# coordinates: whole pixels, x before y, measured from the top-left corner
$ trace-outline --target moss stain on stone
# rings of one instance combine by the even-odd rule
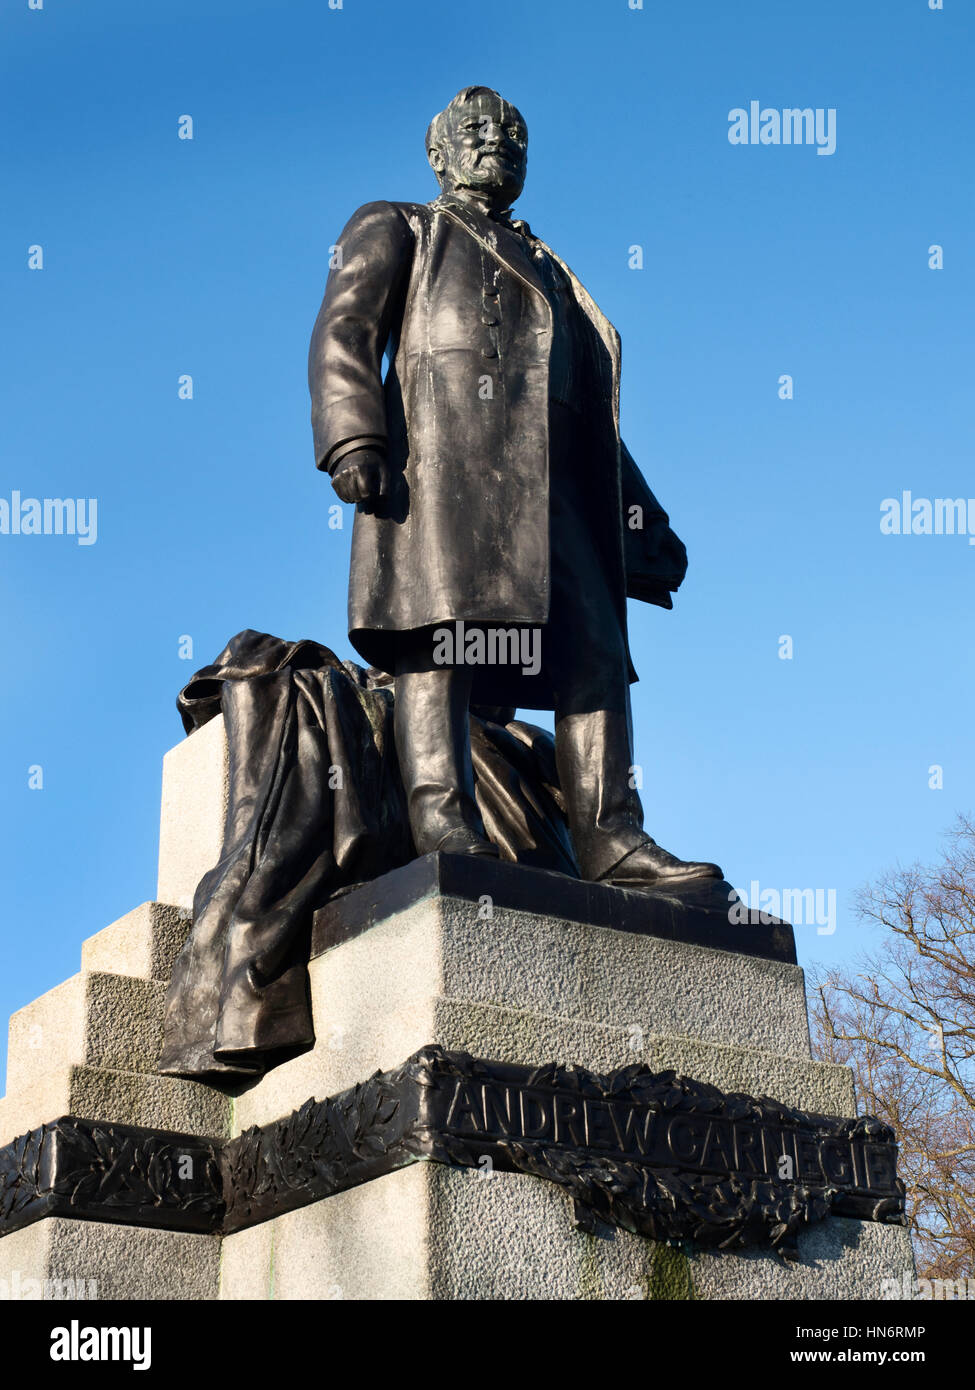
[[[578,1279],[578,1300],[583,1301],[600,1301],[605,1297],[599,1265],[599,1240],[592,1235],[580,1232]]]
[[[695,1299],[689,1259],[686,1253],[674,1247],[659,1243],[654,1245],[650,1256],[647,1297],[654,1301],[683,1301]]]
[[[643,1267],[643,1273],[634,1272],[634,1278],[623,1297],[652,1301],[694,1301],[696,1297],[691,1272],[690,1258],[684,1249],[647,1240],[643,1243],[645,1252],[640,1260]],[[579,1231],[577,1296],[580,1301],[602,1301],[620,1295],[607,1295],[603,1275],[603,1262],[606,1252],[607,1240]],[[619,1240],[619,1232],[610,1239]]]

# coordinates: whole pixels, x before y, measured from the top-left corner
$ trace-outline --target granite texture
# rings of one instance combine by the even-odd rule
[[[220,1242],[217,1237],[179,1233],[56,1217],[35,1223],[0,1239],[0,1295],[15,1299],[63,1298],[65,1294],[84,1299],[215,1300],[219,1292]]]
[[[218,862],[221,853],[224,822],[229,793],[227,743],[223,717],[218,715],[171,749],[164,755],[158,869],[157,900],[180,908],[192,909],[195,890],[202,876]]]
[[[0,1101],[0,1143],[66,1113],[221,1138],[282,1117],[309,1098],[335,1094],[431,1043],[511,1063],[574,1062],[602,1072],[637,1062],[825,1114],[854,1114],[852,1079],[847,1069],[810,1060],[802,970],[795,966],[498,907],[489,918],[470,902],[433,895],[311,961],[310,974],[317,1035],[315,1049],[271,1072],[235,1099],[205,1084],[154,1075],[166,979],[187,932],[195,884],[219,857],[227,789],[224,723],[218,718],[165,756],[158,902],[144,904],[83,943],[81,972],[12,1017],[7,1096]],[[882,1282],[913,1271],[909,1237],[902,1229],[832,1217],[800,1236],[801,1263],[791,1267],[767,1252],[686,1255],[620,1231],[591,1236],[573,1229],[571,1202],[557,1186],[523,1174],[482,1174],[422,1162],[222,1240],[197,1236],[49,1217],[0,1240],[0,1280],[94,1280],[99,1298],[288,1299],[856,1299],[882,1296]]]
[[[10,1094],[30,1088],[37,1073],[75,1064],[142,1073],[154,1071],[160,1044],[166,984],[161,981],[99,971],[81,971],[10,1017],[6,1092]]]
[[[168,970],[190,927],[187,915],[171,904],[146,903],[85,942],[81,950],[85,969],[10,1016],[6,1092],[0,1100],[0,1145],[64,1114],[188,1132],[208,1137],[228,1136],[233,1101],[214,1088],[192,1081],[156,1075]]]
[[[570,1200],[557,1188],[526,1175],[461,1171],[420,1163],[275,1220],[260,1240],[250,1231],[224,1239],[222,1299],[465,1300],[669,1301],[691,1299],[763,1300],[866,1299],[882,1297],[882,1280],[900,1278],[914,1269],[906,1230],[832,1217],[800,1236],[800,1262],[789,1266],[767,1251],[688,1255],[619,1230],[591,1237],[572,1228]]]
[[[317,1039],[313,1050],[279,1067],[241,1095],[236,1106],[236,1130],[272,1121],[314,1096],[317,1100],[353,1085],[376,1070],[393,1068],[427,1042],[501,1060],[529,1064],[554,1060],[607,1070],[641,1060],[684,1071],[703,1062],[702,1078],[731,1089],[757,1088],[787,1103],[852,1114],[852,1095],[847,1072],[810,1061],[803,978],[800,967],[499,909],[490,922],[480,919],[475,905],[432,897],[314,959],[309,969]]]
[[[233,1105],[232,1099],[211,1087],[183,1079],[73,1065],[36,1073],[29,1088],[0,1098],[0,1146],[44,1123],[67,1114],[217,1138],[229,1137]]]
[[[83,942],[81,960],[82,970],[105,972],[168,983],[176,957],[182,948],[191,926],[191,913],[170,903],[149,901],[141,905]]]
[[[724,1089],[771,1096],[781,1102],[821,1113],[847,1115],[855,1113],[852,1080],[849,1069],[835,1065],[677,1036],[635,1035],[624,1029],[597,1023],[476,1004],[465,1000],[434,997],[425,1004],[377,1019],[367,1019],[321,1036],[317,1049],[274,1071],[235,1100],[234,1132],[271,1122],[301,1105],[309,1097],[320,1099],[338,1093],[375,1072],[394,1068],[433,1037],[443,1047],[506,1062],[533,1064],[549,1061],[570,1061],[601,1072],[642,1061],[658,1070],[674,1069]]]

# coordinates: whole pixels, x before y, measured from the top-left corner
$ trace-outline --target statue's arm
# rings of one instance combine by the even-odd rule
[[[309,380],[316,465],[334,476],[336,468],[385,451],[387,427],[382,380],[382,357],[408,278],[414,245],[413,233],[405,213],[389,202],[375,202],[358,209],[344,229],[337,244],[341,262],[330,270],[324,298],[313,332],[309,355]]]
[[[668,515],[651,490],[627,448],[621,441],[621,489],[627,589],[628,596],[667,608],[673,607],[671,593],[679,587],[687,570],[687,553],[683,543],[670,527]]]

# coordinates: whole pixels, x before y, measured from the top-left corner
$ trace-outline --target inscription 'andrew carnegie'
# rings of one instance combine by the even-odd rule
[[[769,1121],[670,1112],[623,1097],[600,1099],[566,1091],[460,1079],[452,1086],[443,1128],[459,1138],[538,1143],[617,1156],[648,1165],[780,1180],[785,1177],[852,1190],[890,1193],[895,1185],[895,1155],[890,1145],[820,1135],[812,1128],[782,1126]]]

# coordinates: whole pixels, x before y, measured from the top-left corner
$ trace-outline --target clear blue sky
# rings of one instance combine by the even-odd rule
[[[623,434],[690,550],[690,571],[673,613],[631,604],[637,743],[650,831],[676,853],[717,859],[738,886],[836,888],[840,910],[835,935],[797,929],[801,962],[850,960],[867,939],[848,907],[854,888],[892,863],[932,856],[956,811],[974,809],[972,605],[975,551],[962,536],[881,536],[880,503],[887,496],[972,497],[973,5],[957,0],[932,13],[926,0],[702,0],[628,8],[627,0],[349,1],[334,11],[322,0],[62,0],[3,0],[2,443],[1,495],[98,498],[98,540],[0,535],[1,639],[7,659],[0,726],[3,1016],[76,971],[81,939],[154,894],[161,756],[182,734],[173,701],[184,680],[244,626],[324,641],[344,656],[348,534],[326,529],[331,486],[313,467],[305,378],[307,341],[326,278],[328,249],[357,205],[376,198],[431,199],[437,190],[422,149],[426,122],[463,84],[495,85],[522,109],[530,128],[529,181],[518,209],[578,273],[623,336]],[[765,107],[836,108],[838,149],[730,145],[727,113],[755,99]],[[27,247],[44,246],[44,270],[27,270]],[[180,374],[193,374],[194,400],[176,398]],[[945,269],[928,269],[930,244],[944,245]],[[778,399],[778,378],[794,376],[795,400]],[[193,636],[195,662],[179,660],[180,635]],[[928,767],[943,765],[944,790],[928,789]],[[182,114],[194,119],[193,142],[176,139]],[[28,789],[28,767],[43,766],[43,790]],[[794,659],[778,659],[780,635],[793,637]],[[628,248],[639,244],[645,268],[629,269]]]

